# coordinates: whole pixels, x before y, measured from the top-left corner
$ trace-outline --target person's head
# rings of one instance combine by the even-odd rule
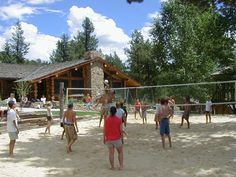
[[[160,100],[161,105],[167,105],[168,104],[168,100],[163,98]]]
[[[116,113],[117,112],[116,107],[112,106],[110,109],[110,112],[111,116],[114,116]]]
[[[69,103],[68,105],[68,109],[73,109],[73,103]]]
[[[157,98],[156,101],[156,103],[160,103],[160,98]]]
[[[9,108],[14,109],[15,107],[15,102],[13,101],[9,101],[8,104]]]
[[[116,103],[116,108],[120,108],[121,107],[121,103],[119,102]]]
[[[190,96],[186,96],[185,98],[185,102],[190,102]]]
[[[136,101],[137,102],[141,101],[137,98]]]
[[[46,96],[42,95],[42,99],[43,98]]]
[[[207,96],[207,100],[211,100],[211,97],[209,96]]]
[[[13,98],[14,98],[14,93],[10,93],[10,97]]]
[[[87,93],[87,97],[91,96],[89,95],[91,94]]]

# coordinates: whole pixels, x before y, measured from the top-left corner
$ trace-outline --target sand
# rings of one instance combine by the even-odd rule
[[[163,150],[159,133],[155,128],[153,120],[154,115],[148,113],[148,124],[143,125],[141,119],[135,120],[133,115],[130,115],[128,119],[129,123],[127,127],[128,137],[125,141],[124,148],[124,170],[120,171],[118,169],[117,152],[115,155],[115,165],[117,169],[113,171],[109,170],[108,153],[107,147],[102,142],[102,128],[98,128],[98,117],[89,118],[85,118],[79,121],[79,136],[77,141],[73,147],[73,152],[69,154],[66,153],[66,140],[59,140],[62,130],[58,122],[53,125],[51,129],[52,135],[43,135],[45,127],[36,126],[20,132],[16,145],[14,158],[8,158],[8,143],[9,141],[8,134],[3,132],[0,136],[0,176],[3,177],[29,177],[58,176],[102,177],[180,177],[206,176],[213,177],[231,177],[236,176],[236,117],[233,115],[225,115],[213,116],[211,124],[205,124],[205,119],[204,115],[191,115],[190,120],[191,124],[191,128],[187,129],[186,122],[182,128],[179,128],[180,116],[175,116],[171,123],[171,132],[173,147]]]

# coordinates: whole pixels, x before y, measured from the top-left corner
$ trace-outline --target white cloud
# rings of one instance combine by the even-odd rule
[[[52,51],[56,48],[56,44],[59,39],[59,38],[52,36],[40,33],[37,28],[36,26],[23,22],[21,24],[24,31],[24,36],[28,36],[26,38],[26,42],[30,43],[30,47],[27,55],[26,56],[27,59],[34,60],[41,58],[40,59],[45,61],[49,61],[49,58]],[[11,35],[14,30],[14,26],[12,26],[5,31],[1,37],[0,35],[0,48],[2,49],[4,45],[5,41],[11,38]]]
[[[141,28],[140,32],[141,32],[145,40],[150,39],[150,33],[149,35],[151,28],[151,23],[146,23],[144,27],[142,28]]]
[[[170,0],[160,0],[160,3],[165,3],[169,1]]]
[[[69,29],[72,34],[72,35],[76,35],[78,31],[78,30],[82,31],[82,23],[85,18],[86,17],[90,18],[95,28],[95,33],[99,41],[99,48],[101,48],[103,52],[103,53],[108,54],[115,52],[116,52],[123,62],[124,61],[126,60],[126,56],[124,53],[124,48],[128,46],[128,41],[129,43],[130,37],[126,34],[125,34],[123,30],[117,26],[114,20],[95,12],[89,7],[84,8],[80,8],[76,6],[71,6],[70,11],[67,22]]]
[[[25,2],[36,5],[37,4],[48,4],[53,3],[57,1],[61,1],[59,0],[24,0]]]
[[[7,20],[14,18],[21,19],[23,19],[23,16],[26,15],[30,15],[36,13],[36,9],[32,7],[28,7],[23,5],[24,4],[19,3],[17,4],[12,4],[8,6],[4,6],[0,7],[0,19]]]
[[[159,18],[160,20],[161,16],[160,12],[156,11],[152,13],[150,13],[148,14],[148,18],[152,20],[156,18]]]

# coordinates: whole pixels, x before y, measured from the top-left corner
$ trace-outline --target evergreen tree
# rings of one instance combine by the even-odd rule
[[[10,40],[10,47],[12,54],[16,61],[16,63],[24,63],[25,59],[25,55],[28,53],[29,47],[30,44],[25,42],[24,32],[21,25],[20,21],[19,21],[16,23],[15,30],[12,34],[12,38]]]
[[[59,39],[56,45],[57,48],[54,50],[50,57],[51,62],[54,63],[63,62],[72,60],[72,58],[70,56],[69,41],[69,37],[65,34],[63,34],[60,40]]]
[[[130,42],[130,47],[125,49],[126,54],[128,58],[128,67],[130,75],[135,79],[140,81],[143,84],[147,85],[151,85],[155,84],[156,63],[152,58],[151,55],[151,48],[152,50],[151,43],[147,40],[145,41],[140,31],[135,30],[132,34],[132,38]]]
[[[4,50],[1,52],[0,53],[0,62],[5,63],[16,63],[15,57],[13,57],[10,46],[9,42],[6,42],[4,46]]]
[[[122,63],[121,59],[119,57],[116,53],[115,51],[114,53],[109,55],[105,55],[105,60],[112,65],[123,71],[125,71],[125,67],[124,63]]]
[[[98,38],[97,40],[96,35],[93,35],[94,31],[94,27],[92,22],[91,21],[88,17],[86,17],[83,22],[82,25],[83,29],[82,32],[78,32],[78,36],[77,37],[78,43],[84,44],[83,45],[86,52],[88,51],[97,50],[98,44]]]

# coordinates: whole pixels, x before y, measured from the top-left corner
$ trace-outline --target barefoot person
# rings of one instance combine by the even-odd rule
[[[189,116],[190,114],[190,104],[189,106],[190,102],[190,98],[188,95],[186,98],[185,96],[184,102],[185,100],[184,107],[184,112],[182,116],[181,125],[179,126],[183,126],[184,118],[187,122],[188,128],[190,128]]]
[[[111,107],[110,110],[110,115],[109,117],[105,119],[104,132],[104,143],[106,143],[108,147],[109,151],[109,158],[111,169],[115,169],[114,164],[114,153],[115,149],[117,150],[118,154],[119,165],[120,165],[119,169],[122,170],[123,168],[123,149],[122,145],[123,141],[122,124],[122,120],[118,118],[115,116],[116,112],[116,108],[115,107]]]
[[[68,143],[67,148],[67,153],[72,152],[72,146],[76,140],[77,138],[77,132],[79,131],[78,129],[76,117],[76,113],[73,109],[73,104],[71,103],[69,104],[68,105],[68,109],[64,112],[63,121],[65,130],[66,138]]]
[[[172,147],[170,132],[169,123],[169,119],[172,114],[173,111],[168,104],[168,100],[164,99],[161,99],[161,105],[159,115],[158,114],[160,125],[160,133],[162,141],[162,146],[164,150],[165,148],[165,134],[168,138],[169,142],[169,147]]]
[[[17,118],[17,114],[15,110],[15,107],[16,105],[14,101],[9,101],[8,103],[9,109],[7,113],[7,129],[9,136],[10,140],[9,147],[9,156],[13,156],[14,147],[15,145],[16,139],[18,139],[19,130],[18,127]]]
[[[53,114],[52,116],[52,112],[51,108],[52,110],[52,105],[51,102],[47,103],[47,126],[45,130],[45,135],[47,132],[48,131],[49,136],[50,134],[50,129],[52,122],[52,118]]]
[[[139,116],[142,117],[141,114],[141,103],[139,99],[136,99],[135,106],[134,118],[136,119],[136,114],[139,113]]]
[[[101,123],[104,118],[105,121],[105,119],[108,115],[110,107],[114,106],[113,103],[113,101],[115,97],[115,91],[108,89],[110,88],[105,88],[105,93],[97,100],[97,104],[94,106],[94,110],[96,108],[98,104],[102,104],[100,113],[99,128],[101,125]]]
[[[205,107],[206,121],[206,125],[208,123],[208,119],[209,119],[209,123],[211,123],[211,118],[212,106],[212,102],[210,96],[208,96],[207,99]]]

